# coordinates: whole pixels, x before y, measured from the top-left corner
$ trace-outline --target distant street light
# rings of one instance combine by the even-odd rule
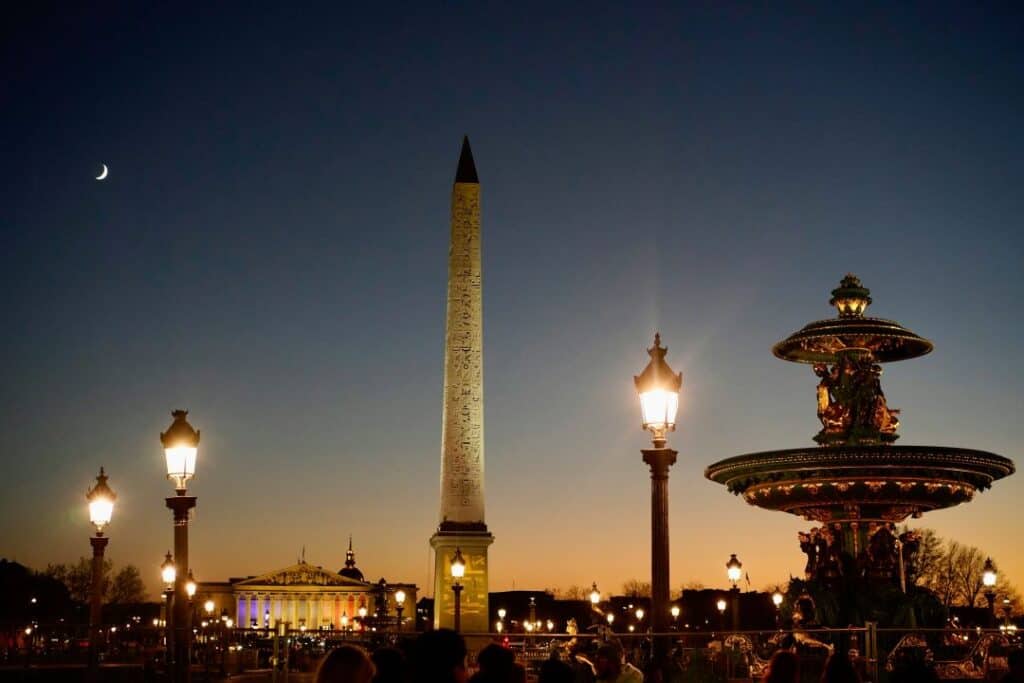
[[[454,555],[451,560],[450,566],[450,570],[453,581],[452,589],[454,596],[454,631],[458,634],[461,630],[461,593],[463,588],[461,581],[465,573],[465,563],[460,548],[457,547]]]
[[[601,598],[601,594],[596,585],[596,581],[592,585],[592,589],[589,595],[590,602],[595,609],[600,602]]]
[[[731,589],[732,599],[732,628],[734,631],[739,629],[739,601],[740,593],[738,583],[742,576],[742,563],[738,560],[737,556],[734,552],[726,564],[728,580],[733,584]]]
[[[176,495],[166,499],[166,506],[172,510],[174,525],[174,560],[177,564],[174,585],[174,654],[173,683],[189,683],[191,677],[189,652],[192,634],[191,615],[186,588],[186,576],[189,567],[188,556],[188,522],[191,509],[195,507],[196,497],[187,495],[187,485],[195,472],[200,433],[187,422],[187,410],[175,410],[171,413],[174,419],[167,431],[160,434],[160,440],[164,450],[167,478],[173,481]]]
[[[670,610],[671,615],[673,620],[673,630],[678,630],[678,618],[681,612],[681,608],[677,605],[673,605]]]
[[[776,628],[781,627],[781,614],[780,609],[784,599],[784,596],[777,586],[772,595],[772,601],[776,609]]]
[[[96,483],[86,494],[91,522],[95,527],[95,535],[89,539],[93,550],[90,594],[89,671],[92,679],[98,678],[99,654],[99,642],[102,623],[103,561],[105,548],[109,539],[102,533],[111,520],[116,495],[106,482],[108,478],[101,467]],[[35,603],[37,599],[33,598],[31,602]]]
[[[982,579],[985,590],[984,595],[987,601],[990,615],[991,625],[994,626],[996,622],[994,603],[996,597],[995,588],[998,577],[995,567],[990,557],[985,560]]]
[[[197,590],[197,585],[194,579],[191,569],[188,572],[187,578],[185,586],[187,596],[191,600],[194,596]]]
[[[650,359],[641,374],[633,378],[641,405],[642,427],[652,433],[653,449],[642,449],[643,461],[649,466],[651,479],[651,545],[652,627],[655,634],[667,631],[669,585],[668,478],[670,466],[676,462],[678,452],[667,447],[667,433],[675,430],[682,374],[674,372],[664,359],[668,349],[661,346],[660,334],[656,334],[653,346],[647,351]],[[669,644],[664,636],[653,638],[653,657],[655,666],[661,666],[666,658]]]
[[[406,593],[400,589],[396,591],[394,596],[396,604],[397,620],[397,626],[398,630],[402,630],[402,616],[404,607],[404,603],[406,599]]]

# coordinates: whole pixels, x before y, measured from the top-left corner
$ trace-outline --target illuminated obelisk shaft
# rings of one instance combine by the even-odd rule
[[[484,506],[483,341],[480,224],[480,186],[468,139],[464,139],[452,193],[446,326],[440,485],[441,489],[440,524],[430,543],[435,550],[434,627],[452,627],[454,620],[454,599],[450,564],[456,548],[460,549],[466,563],[460,610],[462,631],[467,633],[488,631],[488,582],[487,549],[493,539],[485,524]]]

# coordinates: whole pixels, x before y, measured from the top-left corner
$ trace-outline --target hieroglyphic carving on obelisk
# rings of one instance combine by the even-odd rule
[[[483,344],[480,197],[480,186],[468,139],[464,139],[451,198],[451,224],[448,273],[441,458],[440,524],[430,543],[435,551],[435,627],[453,625],[454,607],[449,568],[455,548],[459,548],[466,562],[460,613],[463,632],[487,631],[487,548],[493,540],[485,524],[484,503]]]

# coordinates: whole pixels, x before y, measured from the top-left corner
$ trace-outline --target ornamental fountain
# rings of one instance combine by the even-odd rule
[[[854,275],[846,275],[830,299],[839,317],[810,323],[774,346],[773,355],[786,361],[809,364],[820,381],[817,386],[817,413],[823,427],[813,438],[818,446],[739,455],[708,466],[704,476],[723,485],[752,505],[797,515],[821,525],[799,535],[801,548],[808,558],[804,577],[827,586],[854,576],[872,582],[883,582],[906,589],[908,571],[920,540],[913,530],[899,534],[895,525],[925,512],[961,504],[1016,470],[1011,459],[983,451],[955,447],[896,445],[900,411],[888,407],[881,385],[882,364],[916,358],[932,351],[932,343],[893,321],[864,316],[872,300],[869,292]]]

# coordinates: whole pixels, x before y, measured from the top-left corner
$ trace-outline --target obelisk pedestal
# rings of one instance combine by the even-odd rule
[[[480,186],[468,139],[464,139],[452,193],[446,325],[440,489],[440,524],[430,541],[435,553],[434,576],[434,628],[453,628],[455,607],[451,561],[458,547],[465,561],[465,574],[461,581],[461,630],[465,633],[483,633],[489,630],[487,550],[493,539],[486,526],[484,511],[484,453],[482,287],[480,232]]]

